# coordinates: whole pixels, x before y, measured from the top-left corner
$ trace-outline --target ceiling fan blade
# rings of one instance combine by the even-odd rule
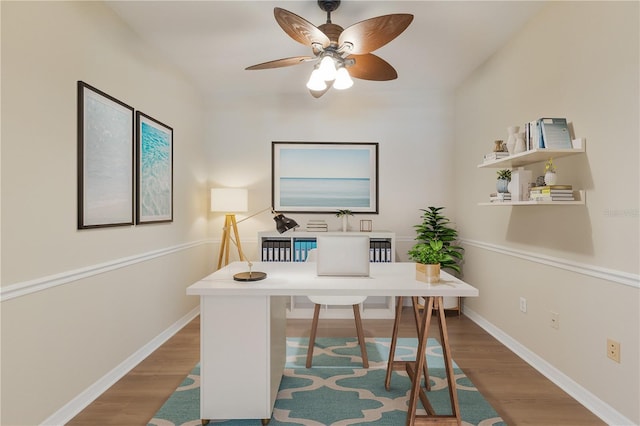
[[[311,47],[313,43],[319,43],[324,47],[329,46],[330,42],[329,38],[319,29],[314,25],[300,16],[286,10],[276,7],[274,10],[274,15],[276,20],[283,30],[292,38],[300,43]]]
[[[245,68],[245,70],[258,70],[276,68],[291,66],[299,64],[316,58],[308,56],[299,56],[295,57],[292,57],[280,59],[258,64]]]
[[[413,15],[409,14],[390,14],[369,19],[359,22],[348,27],[340,34],[338,46],[343,46],[344,43],[350,43],[354,47],[348,52],[351,54],[364,54],[369,53],[383,46],[391,41],[403,32],[413,20]]]
[[[383,81],[392,80],[397,78],[397,72],[388,62],[377,56],[371,53],[363,55],[350,55],[347,59],[355,59],[355,64],[347,68],[348,71],[351,77],[360,79],[378,81]]]

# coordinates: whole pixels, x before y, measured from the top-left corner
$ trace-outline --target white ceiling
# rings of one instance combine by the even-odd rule
[[[277,6],[290,11],[318,26],[326,22],[326,13],[321,10],[315,0],[295,1],[256,1],[231,0],[227,1],[112,1],[106,2],[132,29],[187,75],[202,92],[207,103],[228,97],[254,96],[262,92],[265,96],[304,93],[309,96],[305,85],[314,63],[308,63],[277,69],[245,71],[246,66],[287,57],[310,55],[310,49],[290,38],[275,21],[272,9]],[[376,1],[344,0],[331,16],[332,22],[345,28],[354,23],[377,16],[395,13],[412,13],[414,21],[398,38],[374,52],[392,65],[398,71],[398,79],[387,82],[373,82],[355,79],[355,85],[348,91],[391,90],[398,93],[414,92],[418,90],[452,89],[462,82],[468,75],[508,41],[544,4],[539,1]],[[323,98],[331,96],[328,92]]]

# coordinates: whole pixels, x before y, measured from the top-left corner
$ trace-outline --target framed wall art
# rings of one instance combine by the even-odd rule
[[[136,115],[137,139],[137,165],[136,169],[137,179],[137,207],[136,224],[166,222],[173,222],[173,129],[153,118],[137,110]]]
[[[324,213],[347,209],[355,213],[378,213],[378,143],[304,142],[272,142],[272,204],[275,211],[284,212]]]
[[[113,97],[79,80],[77,84],[78,111],[78,229],[112,226],[134,225],[133,197],[134,139],[134,109]]]

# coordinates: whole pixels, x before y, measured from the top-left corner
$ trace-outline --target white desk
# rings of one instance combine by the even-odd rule
[[[201,296],[201,416],[204,424],[206,419],[270,419],[285,364],[286,297],[312,295],[357,295],[378,296],[469,297],[478,296],[478,290],[445,272],[441,272],[441,283],[427,284],[415,280],[415,263],[371,263],[370,277],[363,278],[316,277],[314,263],[293,263],[255,262],[252,270],[268,273],[266,280],[246,283],[234,281],[233,274],[247,270],[246,262],[235,262],[206,277],[187,288],[187,295]]]

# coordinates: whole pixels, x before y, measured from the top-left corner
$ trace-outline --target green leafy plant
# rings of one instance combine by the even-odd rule
[[[509,169],[505,169],[497,171],[498,180],[506,180],[510,181],[511,179],[511,170]]]
[[[442,269],[448,269],[459,273],[461,272],[460,265],[463,259],[464,247],[457,245],[458,235],[457,230],[450,226],[450,220],[440,212],[445,208],[443,207],[435,207],[431,206],[426,209],[421,209],[423,222],[415,227],[417,235],[416,239],[419,243],[428,244],[432,241],[442,241],[443,251],[450,257],[440,262]]]
[[[349,216],[353,216],[353,212],[352,211],[347,209],[342,209],[344,210],[338,210],[336,214],[336,217]]]
[[[448,261],[452,261],[453,259],[446,251],[442,241],[437,240],[433,240],[428,243],[419,243],[409,250],[408,254],[411,260],[413,260],[418,263],[431,265],[440,264],[442,268],[442,264]]]

